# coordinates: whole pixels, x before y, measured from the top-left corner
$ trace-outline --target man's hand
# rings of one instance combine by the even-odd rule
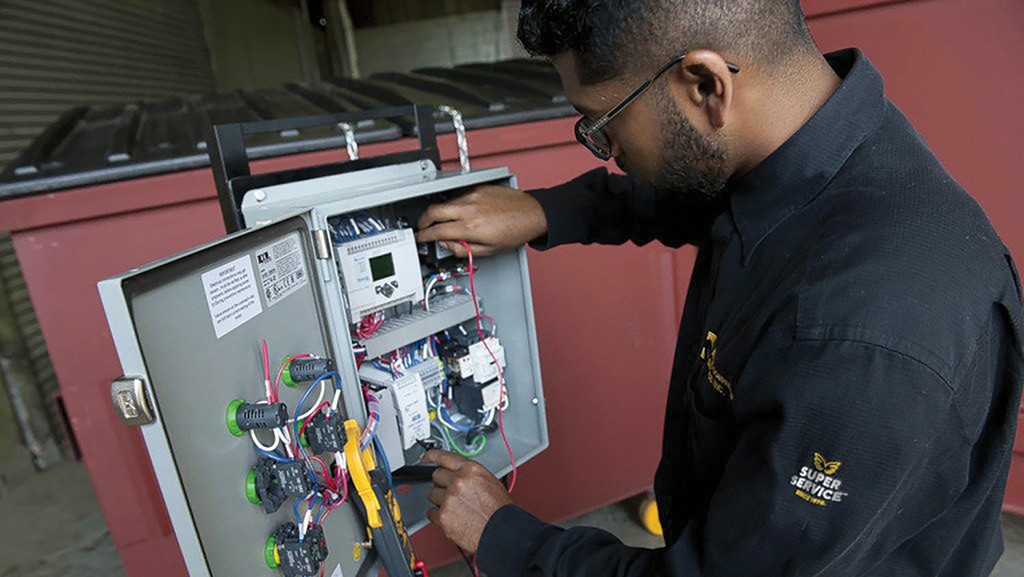
[[[423,455],[422,462],[439,465],[433,474],[434,487],[429,491],[428,498],[437,508],[427,511],[430,521],[441,528],[449,539],[469,553],[475,553],[488,520],[499,509],[513,501],[500,481],[483,466],[478,463],[449,452],[432,450]]]
[[[466,249],[457,241],[466,239],[475,255],[484,256],[512,250],[547,233],[547,222],[542,208],[538,201],[525,192],[500,186],[483,185],[475,188],[470,192],[449,202],[430,206],[419,219],[416,237],[418,242],[440,241],[460,258],[466,257]]]

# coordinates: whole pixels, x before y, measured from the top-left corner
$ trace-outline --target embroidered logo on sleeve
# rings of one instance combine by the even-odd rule
[[[808,502],[819,507],[824,507],[829,503],[839,503],[850,493],[839,490],[843,483],[836,475],[842,463],[838,461],[828,461],[821,453],[814,452],[812,466],[802,466],[799,472],[791,477],[791,486],[795,488],[795,495]]]
[[[715,391],[731,400],[734,400],[732,383],[720,373],[716,366],[717,356],[717,342],[718,338],[716,334],[709,331],[706,337],[705,344],[701,351],[701,358],[706,362],[707,368],[707,377],[709,382]]]

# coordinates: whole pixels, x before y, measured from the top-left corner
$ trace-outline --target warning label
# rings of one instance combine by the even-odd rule
[[[302,252],[299,235],[296,233],[258,251],[256,255],[262,289],[268,307],[272,306],[308,283],[308,277]]]
[[[246,255],[226,264],[202,274],[201,277],[216,336],[218,339],[235,329],[262,312],[262,308],[257,291],[257,287],[250,257]]]

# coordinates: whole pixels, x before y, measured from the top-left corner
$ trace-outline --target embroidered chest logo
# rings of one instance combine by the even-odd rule
[[[819,453],[815,452],[813,456],[813,466],[802,466],[799,472],[791,477],[791,486],[795,487],[795,495],[816,506],[824,507],[829,503],[838,503],[850,494],[840,490],[842,482],[836,475],[842,463],[838,461],[829,461]]]
[[[705,361],[707,368],[707,377],[709,382],[715,391],[731,400],[734,398],[732,383],[722,375],[716,367],[717,355],[717,342],[718,338],[716,334],[712,332],[708,332],[705,340],[705,344],[701,352],[701,359]]]

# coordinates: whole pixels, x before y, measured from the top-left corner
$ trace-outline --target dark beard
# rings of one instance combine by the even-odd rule
[[[658,194],[676,198],[687,203],[711,205],[720,202],[727,180],[725,169],[726,151],[722,146],[700,133],[676,108],[666,90],[656,90],[655,97],[659,114],[664,120],[663,128],[664,140],[661,152],[661,166],[653,181],[648,183]]]

